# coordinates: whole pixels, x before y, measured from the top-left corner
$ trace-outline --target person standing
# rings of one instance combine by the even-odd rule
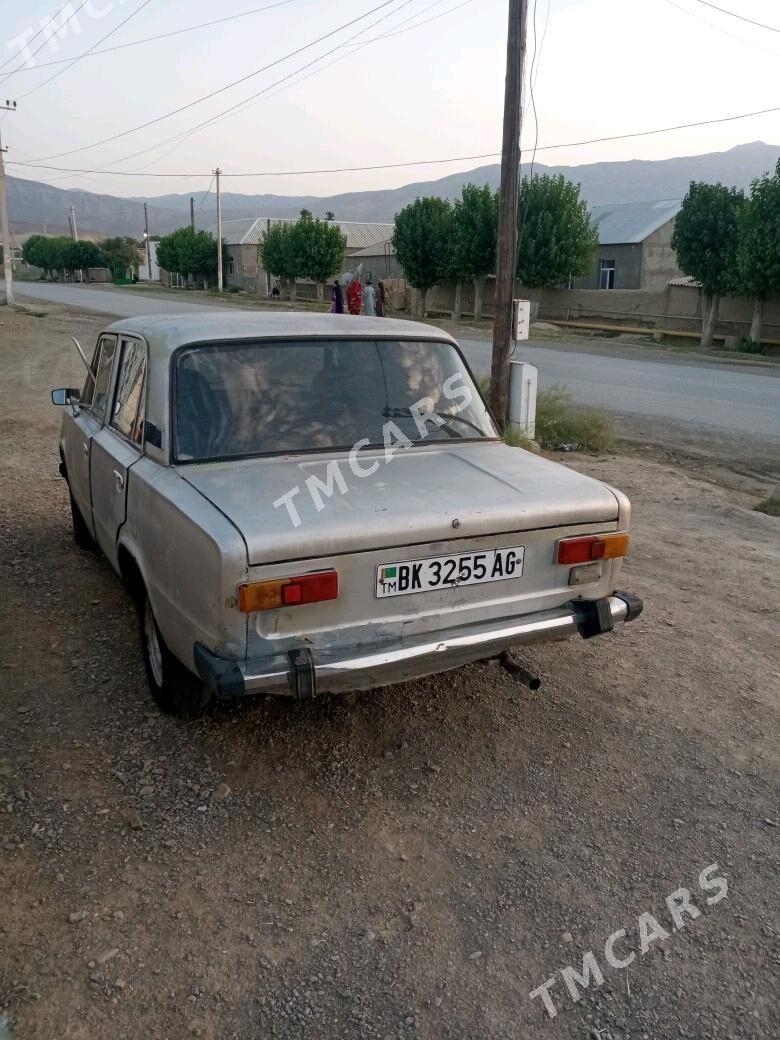
[[[382,280],[380,280],[377,287],[376,308],[376,315],[379,317],[386,317],[386,293],[384,284]]]
[[[348,310],[351,315],[360,315],[362,307],[362,287],[359,279],[356,275],[350,282],[346,290],[347,300],[347,306]]]
[[[334,282],[331,293],[331,313],[344,314],[344,301],[343,292],[338,279],[334,279]]]
[[[371,281],[370,277],[363,292],[363,313],[367,316],[376,316],[376,292]]]

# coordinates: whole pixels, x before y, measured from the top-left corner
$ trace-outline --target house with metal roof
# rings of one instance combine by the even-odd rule
[[[271,272],[264,272],[259,257],[259,247],[265,234],[275,224],[296,222],[292,219],[258,217],[223,221],[222,235],[225,246],[225,284],[260,293],[270,293],[272,285]],[[347,252],[346,268],[350,270],[368,257],[383,258],[387,255],[394,228],[394,224],[345,221],[333,221],[341,230],[347,241]]]
[[[671,279],[682,276],[671,243],[675,218],[682,205],[681,200],[659,200],[659,201],[596,206],[591,209],[591,219],[598,229],[599,245],[593,270],[589,276],[574,280],[572,287],[578,289],[641,289],[655,291],[663,290]]]

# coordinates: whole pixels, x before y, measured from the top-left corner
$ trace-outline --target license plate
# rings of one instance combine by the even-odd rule
[[[385,598],[460,586],[480,584],[518,578],[522,575],[524,559],[524,546],[500,549],[379,565],[376,574],[376,598]]]

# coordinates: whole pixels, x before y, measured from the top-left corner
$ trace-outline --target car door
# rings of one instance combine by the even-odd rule
[[[63,448],[69,488],[90,531],[94,535],[90,473],[90,464],[93,439],[101,429],[105,415],[117,343],[116,335],[104,334],[99,337],[92,362],[91,371],[86,380],[76,414],[68,417],[68,421],[63,424]]]
[[[96,541],[111,562],[117,566],[117,538],[120,527],[125,522],[129,469],[142,457],[144,438],[147,356],[146,344],[140,339],[120,336],[117,372],[111,403],[104,426],[92,439],[91,469],[92,507]]]

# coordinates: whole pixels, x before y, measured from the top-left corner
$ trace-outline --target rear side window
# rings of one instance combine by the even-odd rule
[[[121,359],[117,380],[111,426],[130,441],[138,445],[143,444],[144,409],[145,403],[146,349],[144,344],[136,340],[122,340]]]
[[[101,337],[100,346],[100,354],[97,366],[94,393],[92,400],[92,412],[96,419],[102,422],[105,416],[114,358],[116,350],[116,337],[110,336]]]

